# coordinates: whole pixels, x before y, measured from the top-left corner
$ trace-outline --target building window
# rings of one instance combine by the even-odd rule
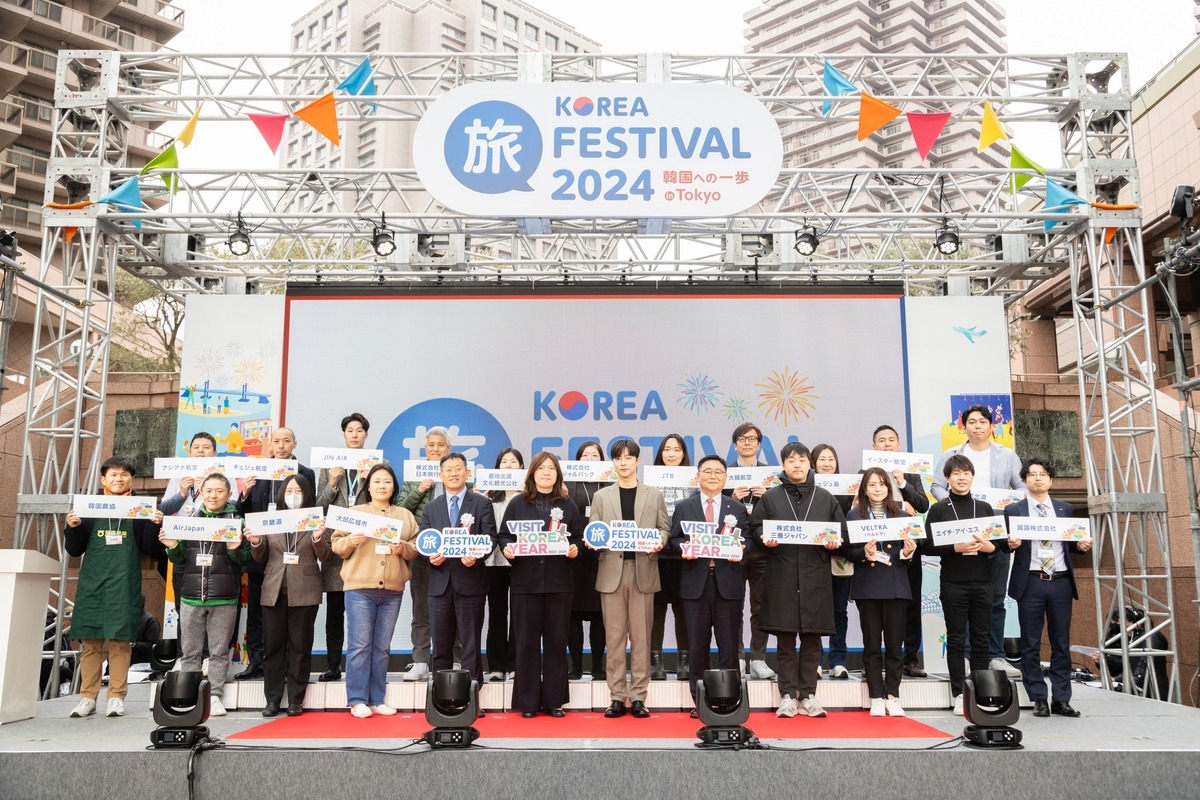
[[[486,34],[481,34],[480,39],[480,50],[492,52],[496,50],[496,37]]]
[[[563,46],[564,52],[569,53],[578,53],[578,47],[570,42],[565,42]]]
[[[288,150],[287,152],[289,156],[293,156],[296,154],[297,146],[296,142],[294,141],[288,143]]]
[[[376,133],[374,126],[368,126],[361,129],[359,139],[360,144],[365,144],[374,140]]]
[[[443,24],[442,29],[443,36],[452,39],[461,43],[465,43],[466,39],[466,36],[464,32],[448,24]]]
[[[518,52],[517,47],[509,42],[503,42],[503,52],[507,54],[514,54]]]
[[[322,19],[322,31],[325,32],[329,30],[332,26],[333,20],[333,12],[329,12],[324,15]]]
[[[301,138],[301,148],[307,150],[311,146],[312,140],[312,133],[305,133]]]
[[[374,163],[375,153],[374,149],[361,154],[358,158],[358,163],[359,167],[365,167],[370,166]]]
[[[316,40],[319,32],[319,22],[314,22],[309,26],[308,33],[310,42]]]
[[[497,7],[485,2],[481,6],[481,14],[483,19],[488,21],[495,22],[497,18]]]
[[[503,20],[505,29],[514,32],[518,31],[518,20],[516,16],[509,13],[505,12],[503,16]]]
[[[378,34],[380,30],[380,23],[377,22],[365,29],[363,33],[364,39],[369,38]]]
[[[335,39],[335,47],[340,50],[345,50],[348,43],[348,35],[345,33],[340,33]]]
[[[294,45],[294,49],[299,50],[303,47],[304,41],[304,33],[300,32],[295,35]]]
[[[558,50],[559,41],[558,37],[550,33],[545,33],[545,45],[548,50],[554,51]]]
[[[526,22],[524,29],[526,39],[534,42],[538,41],[539,31],[538,27]]]
[[[347,18],[348,8],[348,2],[343,2],[337,6],[336,12],[338,24],[344,24]]]
[[[323,161],[325,157],[326,151],[325,145],[320,145],[315,149],[314,157],[317,163],[319,163]]]
[[[311,158],[309,154],[306,153],[301,156],[301,167],[305,168],[309,166],[311,162]]]

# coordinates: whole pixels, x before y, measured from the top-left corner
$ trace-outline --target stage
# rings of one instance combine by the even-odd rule
[[[908,718],[872,718],[861,708],[837,711],[829,699],[862,691],[861,681],[820,681],[828,719],[778,719],[770,711],[755,711],[746,725],[758,734],[764,749],[716,752],[694,747],[699,721],[689,719],[686,710],[655,711],[649,720],[609,720],[593,709],[570,711],[565,719],[523,719],[511,711],[492,710],[476,725],[482,736],[471,749],[433,752],[412,740],[428,727],[419,711],[355,721],[345,710],[309,711],[297,718],[264,719],[257,709],[237,710],[208,722],[211,730],[226,746],[199,753],[193,761],[195,797],[230,800],[291,795],[342,798],[387,796],[520,798],[765,797],[773,793],[865,798],[1192,798],[1200,785],[1200,711],[1077,685],[1072,703],[1084,714],[1080,719],[1034,718],[1026,707],[1016,727],[1023,732],[1025,749],[1018,751],[971,751],[955,742],[966,721],[944,708],[909,708]],[[147,750],[151,730],[150,685],[132,685],[125,718],[68,718],[77,696],[39,703],[36,718],[0,726],[0,799],[57,798],[78,792],[101,798],[184,797],[188,791],[188,750]],[[932,694],[944,688],[944,680],[906,681],[903,686]],[[770,696],[774,685],[756,681],[753,695]],[[417,686],[395,681],[388,688],[417,692]],[[506,694],[507,685],[490,684],[488,695]],[[237,689],[246,701],[258,687],[241,686]],[[580,680],[574,691],[600,689]],[[684,688],[666,681],[658,693]]]

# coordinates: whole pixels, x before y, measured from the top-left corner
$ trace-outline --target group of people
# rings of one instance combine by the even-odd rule
[[[486,613],[488,679],[513,678],[513,708],[524,716],[563,716],[570,680],[583,675],[583,625],[591,623],[592,678],[607,681],[611,699],[605,717],[646,717],[649,682],[666,676],[661,654],[667,608],[674,610],[681,679],[688,679],[694,698],[716,641],[718,667],[739,669],[743,655],[743,605],[750,590],[749,676],[779,681],[779,717],[827,715],[815,696],[824,636],[830,637],[829,677],[846,678],[847,602],[856,603],[863,634],[863,663],[872,715],[902,716],[900,678],[925,676],[920,664],[921,554],[939,557],[954,713],[961,713],[965,657],[973,669],[1010,668],[1003,656],[1004,594],[1017,599],[1021,628],[1021,673],[1038,715],[1079,716],[1070,705],[1069,627],[1074,580],[1068,549],[1086,552],[1087,545],[985,538],[941,547],[915,540],[850,543],[845,522],[927,514],[925,523],[992,516],[992,507],[970,495],[973,484],[1027,490],[1028,499],[1005,510],[1006,516],[1070,516],[1071,507],[1048,498],[1054,471],[1043,458],[1020,464],[1014,452],[992,441],[992,412],[974,405],[960,415],[968,441],[941,456],[929,503],[920,475],[867,468],[854,496],[836,497],[816,484],[815,473],[841,472],[834,448],[789,442],[781,449],[779,483],[771,488],[727,485],[730,468],[761,465],[762,431],[752,423],[740,424],[730,436],[736,459],[707,454],[696,461],[699,489],[658,489],[638,480],[642,449],[632,439],[618,439],[608,449],[617,480],[608,484],[566,483],[558,458],[545,451],[529,460],[512,447],[498,454],[496,468],[526,470],[521,490],[482,493],[467,484],[468,463],[442,427],[427,430],[424,454],[439,464],[440,480],[402,482],[387,462],[363,471],[307,468],[279,481],[246,479],[237,487],[221,474],[175,480],[152,520],[67,520],[67,551],[84,556],[72,627],[74,638],[83,639],[80,717],[96,712],[101,654],[107,648],[110,664],[109,717],[122,714],[131,626],[142,615],[139,557],[165,555],[175,567],[183,669],[199,669],[207,651],[213,713],[219,716],[244,571],[248,574],[248,676],[264,678],[266,716],[302,714],[318,608],[326,603],[327,665],[321,680],[345,678],[348,704],[354,717],[396,714],[385,699],[390,646],[406,586],[412,598],[413,661],[403,678],[413,681],[458,664],[480,683],[484,681],[482,632]],[[243,538],[221,543],[171,540],[159,530],[163,514],[236,518],[252,512],[337,505],[392,519],[401,532],[394,544],[340,529]],[[421,556],[415,544],[419,530],[464,527],[495,544],[487,557]],[[659,537],[636,552],[593,548],[583,535],[588,523],[622,520]],[[827,521],[840,527],[842,538],[819,546],[783,544],[763,532],[766,521]],[[696,559],[685,532],[696,522],[712,523],[741,542],[740,557]],[[564,555],[515,556],[512,522],[535,522],[567,539]],[[132,463],[115,457],[102,466],[102,491],[128,495],[134,472]],[[673,433],[662,440],[653,460],[659,466],[693,466],[684,437]],[[371,424],[355,412],[340,421],[346,448],[364,448]],[[278,427],[270,437],[270,456],[292,459],[297,445],[293,431]],[[899,452],[901,439],[893,427],[882,424],[874,433],[870,449]],[[1051,703],[1040,664],[1042,627],[1049,622]],[[189,446],[192,456],[211,455],[212,436],[197,433]],[[605,459],[599,442],[586,442],[576,460]],[[769,636],[776,637],[777,674],[765,663]]]

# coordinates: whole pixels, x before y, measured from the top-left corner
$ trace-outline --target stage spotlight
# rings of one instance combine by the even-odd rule
[[[1020,713],[1017,688],[1013,680],[1002,670],[974,670],[963,683],[963,709],[965,718],[969,723],[962,732],[968,747],[1000,749],[1021,749],[1022,732],[1011,726],[1018,721]]]
[[[796,239],[794,247],[797,253],[803,256],[810,256],[814,254],[819,246],[820,240],[815,228],[811,226],[806,226],[796,232]]]
[[[0,230],[0,255],[15,260],[17,256],[17,237],[15,231],[8,231]]]
[[[468,748],[479,736],[479,731],[472,726],[478,715],[478,684],[465,669],[450,669],[436,671],[429,686],[425,711],[427,722],[435,727],[424,734],[424,741],[434,748]]]
[[[238,256],[243,256],[248,254],[251,249],[251,241],[244,222],[239,212],[236,225],[236,230],[230,234],[227,240],[227,246],[232,254]]]
[[[157,687],[153,711],[154,720],[160,726],[150,734],[152,746],[156,748],[190,747],[208,738],[211,732],[203,723],[207,721],[210,712],[211,694],[210,684],[200,671],[169,672]]]
[[[1182,225],[1188,227],[1194,215],[1194,203],[1195,187],[1187,185],[1178,185],[1174,191],[1170,207],[1170,216],[1179,219]]]
[[[169,639],[158,639],[151,648],[150,663],[151,668],[154,673],[169,673],[179,657],[179,641],[176,637]]]
[[[393,236],[387,228],[374,228],[372,239],[372,247],[377,255],[386,257],[394,253],[396,249],[396,245]]]
[[[946,218],[943,218],[941,225],[936,232],[936,247],[939,252],[944,255],[953,255],[959,250],[960,244],[960,238],[956,230]]]
[[[705,671],[703,679],[698,685],[697,713],[704,726],[696,733],[702,746],[718,745],[724,747],[740,748],[750,743],[754,736],[753,732],[743,726],[749,716],[749,707],[747,685],[737,669],[710,669]]]

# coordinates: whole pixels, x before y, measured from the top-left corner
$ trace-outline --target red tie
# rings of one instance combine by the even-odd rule
[[[715,522],[715,514],[713,506],[714,501],[713,498],[706,498],[706,522],[710,523]]]

